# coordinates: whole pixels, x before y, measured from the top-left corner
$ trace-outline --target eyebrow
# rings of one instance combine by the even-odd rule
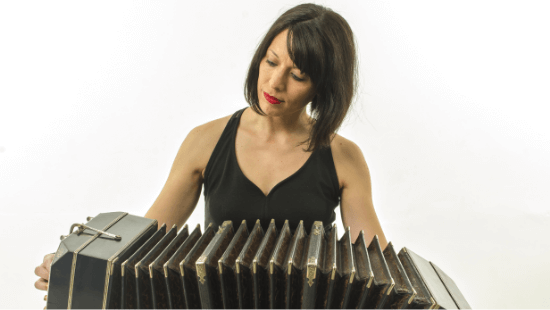
[[[268,50],[270,51],[278,58],[280,57],[271,49]],[[293,62],[293,68],[297,68],[297,67]]]
[[[271,51],[278,59],[279,57],[274,51],[270,49],[269,51]]]

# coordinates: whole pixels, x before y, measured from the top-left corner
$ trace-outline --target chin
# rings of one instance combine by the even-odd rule
[[[280,105],[273,105],[269,103],[263,103],[259,102],[261,103],[259,104],[262,111],[268,116],[276,116],[280,110],[276,107]]]

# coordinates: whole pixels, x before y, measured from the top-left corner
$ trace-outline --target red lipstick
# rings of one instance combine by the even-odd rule
[[[281,104],[279,103],[283,102],[275,97],[271,96],[265,92],[264,91],[264,96],[269,103],[274,104]]]

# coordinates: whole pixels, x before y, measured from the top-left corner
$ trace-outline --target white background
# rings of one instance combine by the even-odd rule
[[[375,207],[388,240],[392,240],[397,249],[406,246],[445,270],[455,281],[473,308],[550,308],[548,260],[550,256],[550,196],[550,126],[547,122],[549,114],[550,56],[550,1],[321,1],[345,17],[355,33],[359,51],[361,87],[353,110],[339,133],[360,145],[371,171]],[[43,292],[34,289],[34,270],[45,254],[56,251],[60,234],[67,234],[71,224],[102,212],[124,211],[143,216],[161,190],[181,142],[193,127],[230,114],[247,105],[243,98],[243,81],[255,48],[276,18],[299,1],[0,1],[0,207],[1,228],[0,308],[43,308]],[[188,224],[204,226],[204,204],[202,197]],[[341,218],[337,217],[339,235],[343,234]]]

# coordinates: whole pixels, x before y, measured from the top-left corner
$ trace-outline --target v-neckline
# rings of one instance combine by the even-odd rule
[[[304,169],[304,168],[310,161],[312,157],[316,151],[313,151],[303,165],[296,171],[273,186],[269,191],[267,195],[263,192],[263,190],[248,178],[243,172],[238,162],[236,152],[236,137],[238,129],[240,124],[241,118],[246,108],[241,111],[236,121],[237,123],[234,130],[232,139],[233,141],[231,149],[232,151],[235,164],[243,178],[259,191],[264,197],[264,198],[268,198],[274,191],[277,188],[283,183],[290,179]]]

